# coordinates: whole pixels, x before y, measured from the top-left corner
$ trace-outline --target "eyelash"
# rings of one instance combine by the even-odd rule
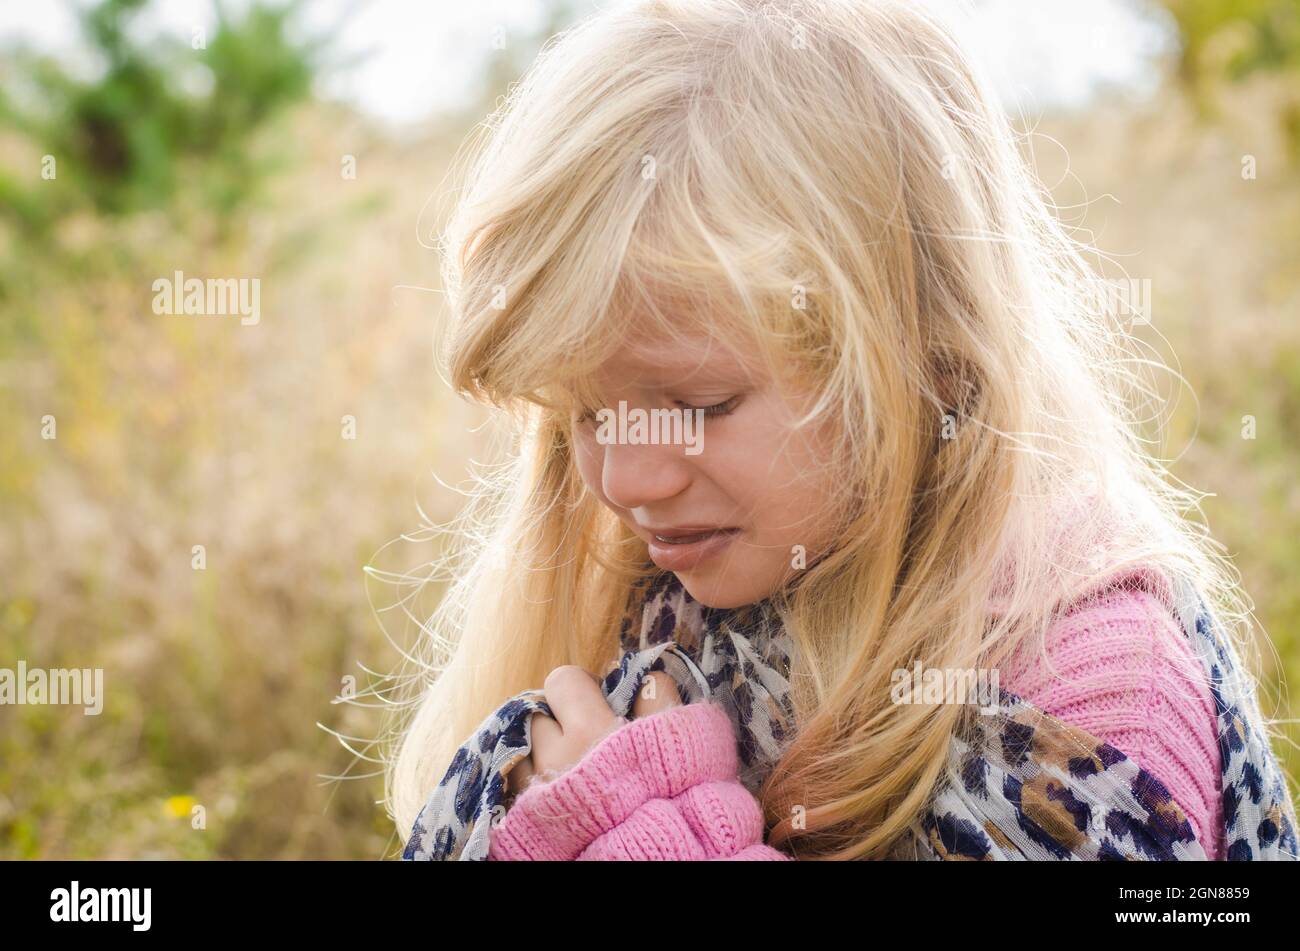
[[[739,395],[710,406],[700,407],[686,404],[681,401],[677,401],[680,409],[687,410],[701,410],[705,417],[715,417],[728,415],[734,411],[740,399]],[[582,424],[594,421],[594,413],[586,410],[577,416],[576,423]]]
[[[698,407],[681,404],[681,408],[689,410],[702,410],[705,417],[714,416],[724,416],[733,412],[739,399],[738,395],[720,403],[705,407]]]

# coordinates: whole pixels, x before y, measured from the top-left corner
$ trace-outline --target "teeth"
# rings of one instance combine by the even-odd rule
[[[659,535],[655,535],[656,540],[669,544],[687,544],[710,536],[716,533],[715,531],[705,532],[671,537]]]

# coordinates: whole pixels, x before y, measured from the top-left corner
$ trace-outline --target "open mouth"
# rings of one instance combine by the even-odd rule
[[[666,570],[688,570],[716,556],[728,547],[741,532],[739,528],[730,527],[654,533],[648,543],[649,554],[657,566]]]
[[[710,529],[701,531],[668,535],[662,534],[654,534],[655,540],[666,544],[689,544],[710,537],[715,534],[733,531],[732,529]]]

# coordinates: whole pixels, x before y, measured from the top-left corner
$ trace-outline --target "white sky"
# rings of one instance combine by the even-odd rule
[[[1155,87],[1152,59],[1172,46],[1172,32],[1145,0],[977,0],[920,0],[951,14],[972,53],[990,72],[1008,110],[1033,113],[1041,108],[1084,103],[1101,86],[1116,86],[1141,96]],[[417,120],[436,110],[453,106],[472,91],[496,29],[524,35],[541,20],[542,7],[534,0],[308,0],[306,26],[320,30],[337,21],[346,9],[353,8],[346,30],[337,37],[341,53],[370,55],[346,75],[325,80],[323,92],[355,102],[367,110],[395,121]],[[0,44],[23,37],[41,48],[76,54],[76,32],[65,3],[0,0]],[[151,6],[141,18],[145,31],[172,31],[188,38],[194,26],[211,26],[211,0],[166,0]],[[598,6],[598,0],[587,0],[586,10]]]

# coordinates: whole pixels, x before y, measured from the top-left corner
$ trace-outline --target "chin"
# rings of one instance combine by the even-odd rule
[[[751,579],[743,583],[737,575],[743,575],[733,567],[730,572],[731,578],[715,576],[709,573],[691,570],[675,572],[676,576],[693,599],[706,607],[717,609],[732,609],[755,603],[768,597],[775,589],[769,586],[753,584]]]

